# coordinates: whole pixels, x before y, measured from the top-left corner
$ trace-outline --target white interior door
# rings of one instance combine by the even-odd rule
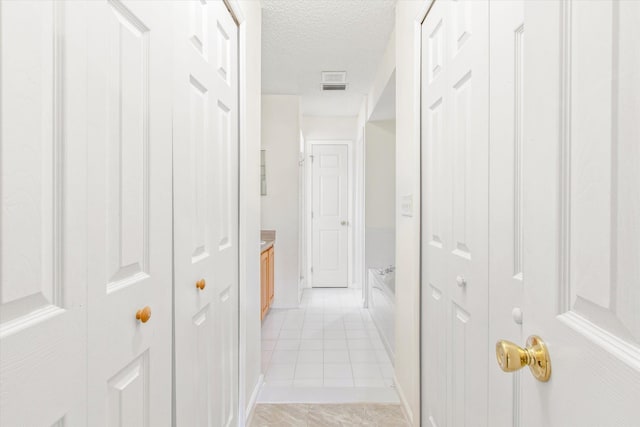
[[[489,426],[520,426],[522,397],[520,386],[522,371],[506,376],[492,359],[493,344],[501,338],[522,344],[523,296],[524,277],[523,270],[523,254],[524,250],[522,157],[524,137],[523,115],[524,18],[524,0],[490,2],[490,154],[490,208],[489,227],[490,231],[489,262],[489,350],[491,362],[489,366]]]
[[[313,159],[312,174],[312,287],[348,287],[349,254],[348,247],[349,223],[349,213],[348,198],[349,180],[348,171],[349,165],[347,144],[314,144],[312,150]]]
[[[89,227],[88,250],[88,349],[88,425],[169,426],[171,422],[172,243],[171,238],[171,154],[171,4],[167,2],[111,1],[88,2],[88,161]],[[136,312],[150,306],[152,316],[145,324],[136,319]]]
[[[228,426],[237,424],[238,368],[237,316],[238,292],[238,68],[237,27],[221,0],[207,1],[176,2],[174,17],[176,21],[174,40],[175,64],[174,157],[175,337],[176,417],[178,425],[199,426]]]
[[[0,426],[41,426],[86,425],[86,316],[86,213],[86,24],[83,13],[84,5],[77,3],[23,1],[0,3],[0,227]]]
[[[422,25],[421,107],[422,115],[421,136],[422,164],[422,302],[422,424],[435,426],[487,425],[488,313],[488,158],[489,154],[488,133],[489,78],[488,73],[489,1],[438,1],[434,2]]]
[[[523,372],[523,423],[530,426],[637,426],[640,418],[640,241],[640,143],[640,78],[640,3],[631,1],[607,2],[526,2],[525,6],[526,36],[525,74],[524,217],[524,269],[526,277],[524,313],[524,336],[539,335],[548,345],[552,371],[549,383],[538,382],[527,372]]]

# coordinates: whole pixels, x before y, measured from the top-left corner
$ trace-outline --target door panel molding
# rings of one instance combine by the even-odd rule
[[[86,420],[87,330],[87,230],[86,55],[86,36],[85,4],[53,2],[1,2],[0,7],[0,62],[2,66],[0,85],[2,135],[0,139],[0,164],[2,205],[0,211],[0,274],[0,425],[84,425]]]
[[[528,393],[522,407],[530,423],[561,425],[630,425],[639,415],[636,395],[640,394],[640,339],[638,271],[638,159],[638,82],[634,72],[639,62],[637,28],[640,6],[633,2],[599,2],[586,5],[578,1],[554,3],[526,1],[525,80],[524,208],[525,244],[524,268],[527,284],[524,289],[524,335],[540,335],[548,344],[553,367],[551,382],[534,385],[541,393]],[[579,411],[566,410],[574,402],[590,402]],[[523,381],[524,390],[534,386],[525,374]],[[594,366],[602,367],[585,376],[580,375]],[[551,394],[558,397],[550,400],[542,397]],[[544,71],[538,67],[541,60],[545,62]]]
[[[560,27],[561,41],[561,92],[559,188],[560,200],[559,254],[558,263],[560,273],[559,288],[559,320],[624,362],[640,370],[640,327],[619,317],[617,310],[624,310],[616,300],[617,294],[625,283],[617,283],[620,269],[624,270],[624,254],[618,246],[620,229],[617,218],[621,209],[627,202],[623,199],[611,199],[610,191],[616,194],[624,184],[617,177],[620,172],[617,158],[626,147],[618,145],[616,139],[604,144],[584,138],[584,131],[574,128],[574,123],[586,114],[605,113],[610,109],[614,111],[610,120],[604,120],[601,137],[605,140],[619,125],[613,121],[618,118],[613,104],[618,86],[611,87],[611,99],[604,98],[602,105],[595,105],[587,111],[581,104],[597,94],[583,95],[572,91],[574,75],[573,64],[584,65],[584,55],[573,46],[581,41],[573,39],[572,32],[577,29],[572,20],[580,19],[584,11],[576,13],[573,1],[562,2]],[[598,161],[603,161],[603,167],[590,170],[605,187],[601,190],[593,187],[590,181],[595,178],[583,176],[583,171],[596,159],[585,154],[585,145],[591,148]],[[587,270],[588,257],[597,252],[601,254],[600,259],[606,262],[606,268],[598,274],[589,270],[588,277],[576,270]],[[602,24],[614,27],[614,14],[619,12],[613,4],[603,9],[603,19],[608,19],[612,22]],[[587,214],[606,219],[610,225],[602,230],[595,229]],[[607,48],[599,45],[597,53],[610,54],[617,46]],[[614,80],[613,70],[603,69],[607,64],[600,64],[600,74],[608,72],[610,80]],[[591,201],[582,195],[587,191],[592,195]],[[612,44],[620,41],[613,37],[608,42]],[[583,236],[585,231],[590,231],[588,238]],[[577,62],[573,55],[578,55]]]

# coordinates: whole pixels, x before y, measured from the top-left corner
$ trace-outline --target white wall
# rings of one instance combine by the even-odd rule
[[[367,97],[367,119],[369,119],[380,99],[391,78],[396,66],[396,32],[395,29],[391,34],[383,56],[377,68],[375,77],[371,88]]]
[[[364,128],[364,143],[367,144],[368,137],[365,126],[395,69],[396,95],[395,101],[396,109],[396,176],[395,207],[396,239],[395,243],[396,277],[396,310],[395,379],[396,387],[412,425],[419,426],[420,420],[420,290],[420,150],[415,113],[419,107],[417,95],[419,91],[415,77],[415,65],[418,58],[415,54],[416,45],[415,32],[416,18],[426,4],[425,0],[404,0],[396,2],[395,28],[378,68],[370,91],[364,101],[357,119],[358,137],[362,138]],[[399,215],[400,200],[405,196],[412,196],[414,209],[411,217]]]
[[[405,0],[396,3],[396,168],[396,211],[396,332],[395,359],[396,385],[414,426],[420,426],[420,367],[419,363],[420,339],[419,328],[420,290],[420,146],[417,129],[419,124],[415,115],[419,108],[417,95],[419,91],[415,77],[415,65],[418,60],[415,51],[417,40],[414,31],[415,20],[425,3],[425,1]],[[413,195],[413,217],[400,216],[398,210],[402,196]]]
[[[366,182],[366,225],[371,227],[388,228],[395,228],[395,176],[396,168],[395,161],[396,135],[395,120],[384,120],[386,121],[369,122],[366,126]]]
[[[298,270],[299,252],[298,181],[300,130],[299,97],[290,95],[262,95],[262,148],[266,150],[265,154],[267,195],[261,197],[261,219],[262,229],[276,230],[274,308],[298,307]]]
[[[259,251],[260,231],[260,145],[261,95],[261,7],[259,2],[246,0],[238,2],[245,20],[241,23],[240,34],[241,50],[244,45],[244,55],[246,91],[241,94],[241,106],[245,113],[245,121],[241,125],[241,135],[243,139],[241,144],[240,183],[240,196],[241,246],[240,302],[242,306],[241,311],[244,315],[244,321],[240,321],[241,333],[241,368],[244,372],[241,377],[241,404],[246,413],[241,412],[241,416],[248,414],[260,384],[261,368],[260,273],[260,255]]]
[[[365,202],[365,176],[364,147],[366,143],[366,135],[365,128],[368,116],[367,112],[368,98],[365,96],[356,120],[357,134],[356,144],[354,150],[356,158],[354,171],[356,191],[355,198],[355,213],[354,222],[365,223],[365,210],[364,206]],[[360,229],[355,231],[354,236],[355,246],[354,281],[362,285],[367,278],[365,272],[365,234],[364,224]],[[362,298],[366,303],[366,289],[363,285],[363,293]]]
[[[356,118],[357,136],[358,140],[364,138],[365,128],[366,123],[368,119],[368,96],[365,96],[358,115]]]
[[[344,140],[355,141],[357,136],[357,117],[328,117],[302,116],[302,131],[306,141],[315,140]]]
[[[370,122],[366,124],[365,171],[365,250],[365,268],[382,268],[395,263],[395,206],[396,202],[395,193],[395,176],[396,172],[395,155],[396,146],[395,141],[395,119],[386,121]]]
[[[307,183],[305,165],[305,139],[301,129],[300,131],[300,143],[298,155],[299,163],[298,174],[299,196],[298,194],[299,236],[299,258],[298,273],[299,277],[298,296],[300,301],[302,298],[302,294],[308,282],[307,275],[308,266],[307,257],[307,246],[306,231],[307,223],[306,208],[307,204],[306,195],[306,187]]]

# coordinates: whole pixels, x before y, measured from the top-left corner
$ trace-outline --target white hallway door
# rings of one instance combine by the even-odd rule
[[[440,426],[485,425],[487,414],[488,318],[488,157],[489,153],[488,128],[488,1],[435,1],[422,24],[422,73],[422,197],[423,203],[422,226],[422,365],[423,425]]]
[[[171,422],[172,269],[171,204],[171,91],[171,26],[172,8],[169,2],[111,1],[87,2],[88,42],[88,106],[88,242],[88,425],[169,426]],[[137,311],[150,308],[151,316],[145,323],[136,319]]]
[[[349,278],[349,187],[349,171],[348,146],[344,144],[314,144],[312,150],[312,265],[312,287],[347,287]]]
[[[637,2],[525,1],[525,142],[523,156],[524,178],[524,269],[526,280],[524,292],[524,336],[539,335],[548,344],[552,373],[548,383],[537,382],[526,369],[523,373],[523,424],[529,426],[636,426],[640,421],[640,195],[640,128],[638,120],[640,113],[640,32],[640,6]]]
[[[173,152],[174,158],[175,329],[176,411],[177,425],[194,426],[231,426],[237,424],[238,390],[238,179],[238,49],[237,26],[221,0],[203,1],[176,2],[174,17],[175,23],[174,44],[175,60]]]
[[[86,158],[86,23],[82,5],[37,1],[0,3],[0,199],[0,426],[43,426],[86,425],[86,337],[87,333],[86,274],[87,171]]]
[[[640,103],[638,26],[640,6],[634,2],[490,2],[491,27],[487,33],[474,25],[473,38],[482,33],[490,35],[490,99],[472,111],[483,118],[490,105],[489,129],[490,141],[489,194],[481,194],[489,200],[489,293],[479,297],[490,307],[488,347],[467,346],[478,365],[450,371],[461,353],[455,347],[465,335],[454,328],[459,319],[473,319],[473,315],[443,321],[438,306],[449,294],[437,291],[432,282],[443,269],[436,249],[441,242],[432,236],[440,214],[432,200],[451,193],[447,183],[437,181],[440,167],[451,165],[435,142],[439,140],[439,111],[447,111],[446,97],[441,97],[437,74],[449,72],[446,61],[458,55],[447,51],[447,42],[459,45],[473,39],[453,33],[442,41],[438,34],[448,28],[436,1],[423,26],[422,54],[423,170],[423,194],[426,208],[423,219],[423,311],[423,422],[428,425],[555,426],[632,426],[638,424],[640,385],[640,271],[637,267],[640,253],[639,197],[640,129],[637,124]],[[549,382],[537,381],[526,367],[515,373],[503,373],[497,366],[494,343],[499,340],[509,340],[524,347],[526,338],[535,334],[547,343],[552,372]],[[489,397],[475,398],[459,391],[461,385],[482,375],[487,370]],[[474,401],[488,406],[488,413],[469,419],[467,406]],[[473,1],[450,6],[455,15]],[[486,157],[473,157],[470,164],[486,164]],[[453,28],[476,20],[463,19],[454,21]],[[460,303],[454,300],[449,306],[455,312]],[[444,56],[444,67],[436,60]]]

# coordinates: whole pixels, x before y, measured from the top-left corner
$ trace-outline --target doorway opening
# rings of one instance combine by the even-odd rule
[[[358,402],[399,403],[393,384],[394,371],[386,342],[381,337],[378,326],[365,304],[362,278],[364,273],[358,269],[356,260],[364,255],[357,247],[357,240],[364,249],[364,148],[358,153],[352,139],[305,139],[305,135],[313,135],[312,129],[327,129],[340,123],[349,125],[354,134],[358,124],[354,118],[308,118],[302,117],[298,163],[300,244],[298,253],[300,297],[287,307],[280,299],[269,311],[262,324],[262,364],[265,379],[258,403],[298,402],[303,403],[353,403]],[[262,106],[267,111],[275,104],[288,101],[284,98],[266,99]],[[269,159],[270,143],[266,140],[267,170],[271,169]],[[275,253],[279,257],[278,238],[276,234]],[[271,205],[267,201],[266,210],[272,210]],[[270,191],[277,191],[269,184]]]
[[[293,11],[289,2],[286,14],[281,11],[282,3],[268,0],[263,3],[263,42],[262,147],[264,151],[261,213],[264,242],[273,241],[274,284],[267,289],[262,325],[262,369],[264,381],[257,403],[388,403],[399,406],[400,399],[395,388],[393,358],[395,314],[393,308],[393,297],[377,286],[369,286],[368,272],[376,273],[387,289],[391,289],[395,256],[395,70],[394,3],[377,2],[364,6],[358,2],[347,1],[331,6],[342,11],[327,18],[326,28],[332,28],[333,36],[348,30],[349,36],[328,39],[326,31],[305,26],[299,28],[297,23],[326,18],[306,7]],[[287,36],[296,32],[304,33],[304,44]],[[323,91],[327,85],[338,85],[342,90]],[[367,156],[369,135],[372,141],[371,160]],[[362,49],[363,45],[376,46],[375,53]],[[265,275],[269,281],[272,274],[266,264]],[[299,20],[290,20],[292,14],[300,14]],[[318,46],[308,41],[318,37]]]

